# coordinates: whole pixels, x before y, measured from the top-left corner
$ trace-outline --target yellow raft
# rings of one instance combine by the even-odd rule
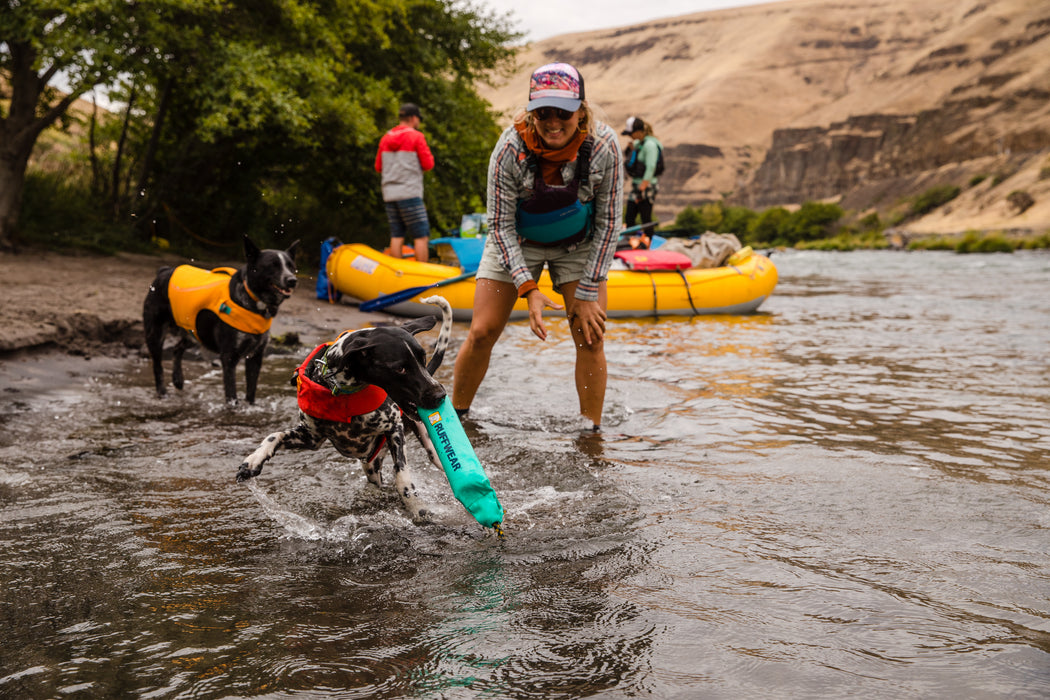
[[[672,315],[742,314],[755,312],[771,294],[778,280],[777,270],[769,258],[745,248],[729,259],[724,267],[675,271],[654,271],[610,270],[608,277],[608,316],[615,318]],[[390,257],[364,244],[345,244],[334,249],[328,258],[326,268],[328,277],[334,289],[363,301],[413,287],[431,285],[462,274],[461,268]],[[458,321],[470,321],[475,285],[474,277],[465,280],[423,292],[415,297],[385,308],[388,313],[412,317],[434,314],[435,306],[418,302],[419,297],[439,293],[448,300]],[[561,302],[560,296],[554,293],[546,269],[538,282],[540,289],[553,300]],[[527,318],[527,305],[519,299],[511,318]]]

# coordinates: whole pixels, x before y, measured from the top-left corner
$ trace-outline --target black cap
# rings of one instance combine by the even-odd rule
[[[629,117],[626,122],[626,126],[625,130],[621,132],[624,135],[630,135],[636,131],[645,131],[645,124],[643,120],[637,117]]]
[[[416,117],[422,119],[422,116],[418,105],[411,103],[404,103],[399,110],[399,118],[412,117]]]

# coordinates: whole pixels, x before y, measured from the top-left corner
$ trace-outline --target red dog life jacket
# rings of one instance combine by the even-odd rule
[[[321,385],[306,376],[306,369],[319,353],[326,350],[331,343],[324,343],[316,348],[295,371],[298,406],[306,414],[314,418],[336,422],[348,423],[356,416],[364,415],[378,409],[388,397],[386,391],[374,385],[365,385],[360,389],[352,393],[335,395],[330,388]]]

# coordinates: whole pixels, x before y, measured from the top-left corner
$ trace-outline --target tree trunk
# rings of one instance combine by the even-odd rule
[[[27,42],[11,41],[7,43],[10,59],[10,102],[7,115],[0,119],[0,251],[15,252],[17,248],[17,230],[28,161],[40,133],[58,119],[84,90],[68,95],[53,105],[40,104],[42,115],[36,116],[42,92],[57,71],[55,65],[39,75],[35,72],[36,50]]]
[[[135,84],[133,83],[130,90],[127,105],[125,110],[122,128],[118,141],[112,170],[111,197],[111,204],[113,221],[119,220],[121,207],[122,193],[120,184],[122,160],[136,94]]]
[[[138,217],[140,222],[144,221],[150,209],[151,198],[147,194],[147,185],[152,172],[154,162],[174,86],[174,80],[169,76],[165,81],[161,91],[151,133],[143,159],[138,181],[132,196],[131,210],[134,215]],[[141,227],[143,232],[147,236],[152,235],[152,231],[145,227]]]
[[[17,251],[17,238],[16,233],[21,204],[25,173],[25,163],[20,166],[12,159],[5,157],[0,157],[0,252],[12,253]]]
[[[100,165],[97,154],[96,137],[96,131],[98,123],[98,111],[97,98],[93,98],[92,102],[93,107],[89,131],[89,158],[91,166],[92,177],[91,182],[91,190],[92,194],[96,199],[102,196],[103,188],[101,180],[101,176]]]

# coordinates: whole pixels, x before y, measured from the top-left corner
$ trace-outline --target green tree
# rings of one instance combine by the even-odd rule
[[[675,228],[680,230],[688,236],[699,235],[707,230],[704,224],[701,212],[691,206],[687,206],[677,214],[675,221]]]
[[[752,219],[748,226],[748,231],[745,242],[752,243],[773,243],[779,241],[784,225],[790,217],[788,210],[782,207],[773,207],[765,210]]]
[[[742,241],[746,240],[751,227],[752,222],[757,217],[757,213],[747,207],[739,206],[729,206],[724,208],[721,226],[718,230],[724,233],[733,233]]]
[[[12,252],[17,246],[16,234],[27,165],[35,144],[43,131],[65,117],[71,104],[93,88],[111,83],[138,58],[135,40],[139,29],[121,0],[96,0],[77,2],[58,0],[0,0],[0,90],[0,178],[0,250]],[[63,78],[68,85],[68,94],[61,94],[54,85]]]
[[[843,216],[844,212],[838,205],[818,202],[805,202],[795,211],[782,221],[778,232],[780,241],[788,244],[825,238],[832,232],[832,227]]]
[[[0,129],[0,246],[12,247],[26,163],[38,134],[67,110],[73,99],[96,86],[107,86],[125,107],[118,119],[98,129],[102,142],[118,147],[92,149],[98,192],[115,221],[137,221],[144,232],[192,235],[219,244],[249,232],[263,240],[295,236],[322,238],[330,232],[361,236],[381,227],[382,207],[373,166],[377,138],[393,123],[400,101],[420,102],[429,118],[423,125],[440,164],[428,181],[428,201],[441,220],[483,189],[488,150],[496,135],[495,118],[473,90],[478,79],[508,62],[515,37],[504,20],[453,0],[145,0],[132,3],[117,1],[0,0],[0,84],[10,85],[11,103]],[[70,95],[61,98],[50,85],[63,69],[69,75]]]

